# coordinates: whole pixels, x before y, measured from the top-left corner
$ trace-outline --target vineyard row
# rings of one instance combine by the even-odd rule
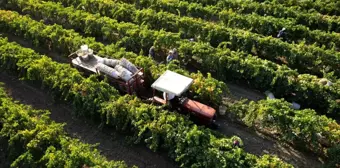
[[[8,70],[20,72],[21,76],[25,79],[40,82],[46,87],[50,89],[55,96],[71,103],[76,111],[77,115],[85,116],[94,119],[101,120],[102,124],[111,126],[119,130],[133,133],[133,138],[135,143],[144,143],[153,150],[161,148],[166,150],[171,158],[177,161],[181,167],[242,167],[267,166],[292,167],[276,158],[266,155],[259,157],[246,153],[241,148],[232,148],[232,142],[236,137],[228,139],[221,135],[204,128],[195,125],[185,117],[182,117],[180,114],[169,112],[158,107],[141,102],[140,100],[130,95],[120,96],[116,90],[104,81],[100,82],[96,80],[95,76],[85,79],[76,69],[72,68],[67,64],[63,64],[55,62],[45,56],[38,55],[31,50],[23,48],[14,43],[8,43],[6,39],[0,38],[0,58],[2,67]]]
[[[92,13],[97,13],[123,21],[134,21],[138,24],[142,24],[159,30],[165,29],[166,30],[177,29],[182,38],[188,38],[195,37],[200,41],[207,42],[214,47],[219,47],[225,45],[229,48],[236,51],[240,50],[250,54],[259,56],[261,58],[288,65],[291,69],[297,69],[299,73],[308,73],[320,76],[322,76],[324,72],[330,72],[334,71],[334,76],[339,79],[340,75],[340,71],[339,67],[340,63],[340,53],[332,50],[325,50],[322,48],[311,45],[299,44],[291,44],[276,38],[270,37],[266,37],[245,30],[228,28],[211,22],[207,22],[188,17],[181,17],[174,15],[169,15],[163,12],[156,12],[152,10],[144,10],[134,13],[133,8],[128,8],[117,6],[111,1],[107,2],[95,1],[98,4],[88,2],[84,0],[73,1],[57,0],[52,0],[56,2],[63,2],[65,6],[75,5],[79,5],[78,8]],[[131,24],[129,27],[132,29],[139,29],[138,25]],[[125,27],[125,31],[134,32],[133,30],[128,30]],[[155,31],[150,31],[150,33],[159,34]],[[321,36],[317,35],[318,39]]]
[[[126,8],[130,9],[129,17],[132,17],[131,21],[141,24],[145,20],[151,20],[157,23],[161,23],[166,30],[171,31],[179,31],[177,27],[172,25],[178,20],[177,14],[181,16],[191,16],[213,21],[217,20],[221,21],[219,26],[224,26],[249,30],[249,31],[267,36],[276,36],[279,31],[283,28],[286,28],[288,42],[302,43],[303,42],[310,45],[314,44],[320,47],[324,46],[327,49],[339,49],[340,45],[339,36],[336,32],[330,33],[323,31],[324,29],[317,27],[310,28],[306,26],[299,24],[293,19],[276,18],[272,16],[261,16],[255,13],[247,14],[239,14],[231,10],[218,10],[218,8],[210,8],[204,9],[206,15],[202,16],[196,16],[197,10],[193,9],[193,4],[183,5],[186,3],[167,3],[163,1],[145,1],[141,4],[139,4],[139,8],[145,8],[137,11],[134,4],[126,4],[112,1],[104,3],[113,3],[118,13],[119,9]],[[159,28],[157,24],[150,24],[148,26]],[[163,23],[165,19],[168,20],[168,24]],[[314,29],[322,29],[318,31]],[[101,1],[95,1],[98,3]],[[71,4],[75,5],[77,4],[73,3]],[[79,4],[82,6],[85,4]],[[156,10],[159,13],[155,13]],[[56,2],[57,0],[52,0]]]
[[[56,123],[50,120],[49,116],[50,112],[45,110],[35,110],[29,106],[17,103],[6,94],[1,82],[0,91],[0,137],[1,143],[6,144],[6,149],[3,151],[11,165],[11,167],[46,167],[50,168],[55,167],[81,167],[85,166],[95,167],[93,166],[112,168],[126,168],[127,166],[124,162],[118,161],[107,161],[105,157],[101,156],[99,151],[93,148],[94,146],[82,143],[79,139],[70,138],[63,129],[64,124]],[[0,39],[0,51],[8,51],[15,49],[19,49],[18,53],[12,52],[14,54],[19,54],[15,57],[20,57],[20,52],[24,52],[24,55],[29,57],[29,54],[35,54],[30,50],[25,50],[23,49],[8,43],[4,39]],[[7,57],[1,53],[1,58]],[[7,50],[3,48],[5,47],[9,48]],[[1,60],[2,67],[4,65]]]
[[[323,15],[319,13],[310,11],[309,12],[301,11],[295,7],[286,7],[281,4],[277,4],[259,3],[249,0],[238,1],[232,0],[226,0],[220,1],[218,5],[214,6],[203,6],[200,2],[178,1],[174,0],[170,2],[165,0],[150,1],[146,0],[141,0],[140,3],[141,6],[150,5],[151,8],[156,7],[172,13],[177,13],[179,9],[181,14],[190,16],[203,18],[207,20],[216,20],[218,17],[218,13],[230,10],[240,14],[250,14],[255,13],[262,16],[271,16],[279,18],[286,18],[298,24],[304,25],[314,30],[318,29],[331,32],[331,31],[340,32],[340,16],[331,16]],[[135,1],[128,0],[123,0],[124,2],[133,3]]]
[[[336,0],[306,0],[302,1],[298,0],[255,0],[257,1],[266,3],[279,4],[283,4],[284,6],[291,7],[298,7],[298,9],[306,12],[315,11],[319,12],[326,15],[335,15],[339,16],[340,14],[340,2]]]
[[[282,122],[284,123],[274,123],[278,125],[278,128],[280,124],[284,125],[286,124],[290,125],[290,123],[286,122],[288,123]],[[334,121],[327,119],[327,122],[325,122],[326,124],[333,123]],[[310,116],[314,117],[318,118],[319,117],[315,115],[315,112],[310,114],[312,115]],[[332,135],[334,134],[333,138],[334,137],[336,137],[336,132],[334,133],[328,133],[328,135]],[[56,36],[55,39],[56,37],[55,41],[56,41],[65,42],[60,40],[63,38],[58,39]],[[326,125],[323,125],[322,127],[326,132],[327,128]],[[43,32],[47,30],[45,29],[41,29],[41,30],[36,31],[38,32]],[[293,114],[294,117],[295,113],[292,109],[291,111],[288,111]],[[314,135],[314,132],[310,132],[307,134],[311,135]],[[73,39],[80,39],[80,38],[75,36],[74,38],[70,38]],[[15,21],[14,17],[10,17],[12,21]],[[319,150],[321,148],[321,149],[324,148],[320,146],[320,147],[315,149]],[[30,20],[29,23],[34,23],[34,21]],[[12,13],[14,16],[18,14]],[[49,30],[54,30],[51,28],[49,28]],[[69,35],[67,36],[71,37],[73,36]],[[52,46],[53,47],[55,47],[53,43]],[[283,135],[280,136],[287,136],[283,134]],[[49,34],[49,32],[45,32],[48,34]],[[325,134],[327,133],[323,133],[323,135]],[[23,27],[25,26],[20,26]],[[32,40],[35,41],[37,40]],[[58,46],[60,45],[55,45]],[[63,51],[66,52],[68,51]],[[292,131],[294,130],[293,128]],[[266,122],[265,120],[264,122]],[[296,129],[298,129],[297,127]],[[332,132],[334,132],[333,130]],[[288,118],[288,115],[287,116]],[[336,140],[335,141],[336,143]]]
[[[223,51],[223,53],[218,53],[217,49],[213,48],[206,44],[198,43],[191,43],[188,41],[180,41],[180,45],[179,50],[182,55],[189,55],[198,58],[202,61],[199,65],[201,70],[213,72],[221,80],[225,81],[229,79],[236,80],[245,80],[254,88],[264,91],[268,89],[272,90],[276,96],[288,98],[286,99],[290,101],[295,101],[303,105],[303,107],[309,107],[321,112],[327,112],[335,115],[339,115],[340,103],[339,105],[340,91],[337,83],[330,87],[318,84],[319,79],[314,76],[305,74],[300,75],[284,66],[279,66],[271,62],[266,61],[253,57],[246,57],[238,55],[234,52]],[[127,27],[132,28],[127,24],[117,23],[108,18],[93,15],[78,11],[70,10],[73,8],[63,8],[55,4],[46,3],[44,6],[54,10],[47,10],[41,14],[44,8],[33,8],[38,10],[34,10],[30,13],[42,16],[47,16],[61,24],[84,30],[90,34],[96,36],[104,35],[109,38],[115,37],[112,30],[119,30],[123,33],[118,43],[124,46],[138,47],[144,43],[149,39],[150,43],[156,40],[156,46],[165,46],[177,40],[165,36],[168,34],[155,35],[147,32],[147,30],[123,31]],[[43,23],[34,22],[29,19],[22,23],[23,18],[18,18],[18,25],[12,23],[15,21],[11,19],[2,18],[3,28],[8,27],[6,30],[10,32],[17,32],[17,34],[31,34],[25,37],[31,37],[31,40],[36,41],[41,45],[49,44],[51,42],[42,41],[35,37],[39,35],[45,38],[51,36],[41,31],[26,30],[26,28],[38,27],[35,25],[43,26]],[[105,55],[118,55],[115,53],[121,50],[116,47],[105,47],[101,44],[93,41],[86,44],[92,45],[95,50],[100,51]],[[64,46],[62,51],[68,51],[67,55],[77,49],[82,42],[74,43],[73,39],[80,39],[77,34],[77,38],[68,38],[69,41],[61,42],[50,38]],[[210,93],[207,89],[203,94],[206,99],[221,100],[217,95],[222,93],[216,89],[214,93],[215,97],[209,97]],[[145,66],[145,60],[141,66],[147,68],[151,66]],[[296,96],[289,95],[294,92]],[[198,90],[201,88],[209,88],[207,87],[199,87]],[[128,45],[127,41],[131,44],[133,45]],[[26,26],[19,26],[23,24]],[[139,40],[140,43],[136,44]]]

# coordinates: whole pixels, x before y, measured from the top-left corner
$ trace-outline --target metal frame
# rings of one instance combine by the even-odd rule
[[[138,71],[134,74],[133,74],[131,78],[126,82],[121,79],[117,79],[112,77],[105,74],[102,74],[95,68],[96,73],[80,65],[76,65],[77,67],[87,71],[91,73],[94,73],[105,76],[111,81],[117,84],[121,87],[121,86],[124,87],[124,91],[131,95],[135,92],[136,92],[143,87],[143,83],[141,81],[145,80],[144,79],[144,69],[142,68],[137,67]],[[74,66],[72,62],[72,60],[77,58],[79,56],[75,54],[78,50],[77,51],[72,53],[67,57],[70,58],[70,62],[71,66]],[[139,74],[141,71],[143,75],[139,75]],[[97,55],[95,56],[99,57],[101,56],[97,56]],[[134,80],[133,82],[131,81]],[[116,88],[119,89],[121,88]],[[95,54],[95,52],[93,53]],[[103,58],[102,56],[101,58]]]

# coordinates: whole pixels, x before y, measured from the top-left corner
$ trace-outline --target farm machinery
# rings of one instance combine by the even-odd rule
[[[120,59],[110,59],[98,56],[99,55],[94,54],[93,50],[89,49],[87,45],[82,45],[80,49],[69,55],[71,66],[77,69],[87,75],[94,74],[98,74],[101,79],[107,78],[110,84],[112,85],[122,93],[133,95],[134,94],[145,101],[159,105],[168,105],[174,111],[184,114],[190,114],[190,117],[197,123],[213,128],[217,128],[216,119],[216,110],[213,108],[184,96],[183,96],[193,83],[193,79],[168,70],[161,75],[148,89],[144,85],[144,73],[143,68],[137,67],[124,58]],[[159,97],[159,92],[163,92],[163,98]]]
[[[104,58],[94,54],[93,50],[89,49],[87,45],[82,45],[80,49],[73,53],[68,56],[71,60],[71,66],[77,69],[87,75],[95,74],[99,74],[101,78],[107,77],[110,84],[123,93],[131,94],[139,94],[139,90],[140,91],[144,89],[144,72],[142,68],[137,68],[127,60],[123,57],[121,60]]]

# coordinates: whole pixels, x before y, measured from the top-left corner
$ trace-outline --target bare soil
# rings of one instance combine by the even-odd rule
[[[0,168],[10,167],[10,162],[8,160],[8,153],[7,155],[8,151],[7,153],[8,146],[7,142],[4,140],[0,140]]]
[[[244,144],[243,149],[249,153],[256,154],[254,155],[260,156],[266,154],[276,155],[277,156],[288,163],[292,164],[295,167],[302,167],[317,168],[322,166],[322,164],[318,157],[309,153],[299,151],[288,145],[281,143],[276,140],[266,136],[262,134],[243,125],[237,123],[230,120],[225,117],[221,117],[217,120],[220,125],[219,132],[227,136],[237,136],[241,138]]]
[[[0,33],[0,36],[5,37],[7,37],[9,42],[14,42],[19,44],[23,47],[30,48],[34,50],[38,53],[48,56],[54,60],[54,61],[62,63],[69,63],[70,61],[70,59],[69,59],[64,56],[63,56],[59,53],[54,51],[50,51],[42,47],[37,47],[33,46],[32,42],[24,39],[20,37],[15,36],[11,34],[5,33]]]
[[[261,92],[250,89],[245,86],[239,84],[227,83],[227,85],[231,93],[234,98],[239,100],[242,99],[246,99],[256,101],[260,101],[258,100],[264,99],[267,97],[262,93]]]

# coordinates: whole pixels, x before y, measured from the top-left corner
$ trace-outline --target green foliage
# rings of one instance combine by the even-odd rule
[[[256,163],[260,162],[265,164],[266,159],[262,159],[258,160],[258,157],[247,153],[241,149],[236,149],[232,148],[232,139],[238,137],[227,138],[223,136],[218,138],[214,136],[213,132],[209,129],[195,125],[187,118],[182,115],[170,112],[149,104],[144,103],[136,97],[128,95],[119,97],[117,91],[103,82],[98,82],[91,77],[87,79],[83,78],[76,70],[65,64],[56,63],[45,56],[41,56],[28,49],[23,48],[14,43],[8,43],[6,39],[0,37],[0,60],[12,59],[15,66],[7,70],[16,71],[23,71],[22,78],[39,81],[52,90],[62,98],[73,104],[75,108],[81,115],[98,118],[101,118],[102,123],[133,134],[135,143],[146,143],[150,149],[155,150],[164,149],[168,152],[170,157],[177,161],[181,167],[251,167]],[[43,136],[38,142],[45,142],[41,144],[34,141],[29,145],[35,151],[43,147],[47,152],[42,156],[41,152],[37,152],[38,156],[31,152],[24,153],[14,164],[20,165],[22,163],[33,165],[43,162],[52,167],[59,166],[58,162],[50,162],[47,159],[57,155],[59,159],[65,157],[52,147],[49,148],[49,144],[55,142],[62,142],[59,147],[65,145],[71,147],[66,142],[54,138],[61,133],[57,131],[52,131],[50,136]],[[68,161],[64,164],[72,166],[85,162],[87,164],[91,163],[88,159],[80,158]],[[22,136],[30,137],[38,133],[43,129],[39,127],[39,131],[24,131]],[[24,65],[15,63],[27,59],[31,60]],[[70,156],[77,156],[78,150],[70,152]],[[23,151],[22,146],[13,145],[19,148],[15,151]],[[281,161],[282,167],[292,167]],[[78,79],[73,82],[66,82],[70,79]],[[16,49],[9,54],[4,54],[13,49]],[[9,124],[9,126],[17,127],[17,124]],[[72,146],[71,150],[81,146]],[[40,162],[35,162],[35,158],[39,158]],[[7,63],[0,61],[2,65]],[[35,119],[39,121],[44,121],[37,118]],[[62,73],[66,71],[71,73]],[[268,159],[276,159],[269,157]]]
[[[286,64],[293,69],[297,69],[301,73],[311,73],[317,75],[321,75],[321,73],[328,65],[331,71],[335,71],[335,75],[339,78],[340,71],[338,71],[339,55],[336,51],[328,50],[323,50],[322,46],[325,45],[329,50],[335,46],[340,47],[339,35],[335,33],[332,34],[320,31],[310,31],[308,28],[301,25],[295,26],[288,26],[295,24],[270,17],[265,18],[255,15],[237,15],[234,13],[223,11],[217,15],[226,23],[226,26],[188,17],[178,16],[174,14],[167,13],[160,10],[156,11],[149,9],[135,10],[132,4],[130,8],[123,8],[134,14],[125,16],[122,21],[131,21],[137,24],[160,30],[164,29],[168,31],[179,32],[182,38],[200,37],[201,41],[208,42],[216,48],[220,43],[225,41],[230,42],[229,48],[236,50],[240,49],[250,54],[254,54],[266,59],[276,62]],[[104,13],[109,17],[113,18],[118,15],[109,15],[114,12],[103,11],[106,10],[113,11],[120,6],[128,6],[125,4],[96,0],[92,0],[90,4],[86,1],[75,1],[71,2],[62,0],[52,0],[50,1],[61,2],[66,6],[82,4],[77,7],[86,11],[97,13]],[[302,40],[310,44],[316,43],[319,47],[286,43],[276,38],[262,36],[255,33],[263,33],[270,36],[276,35],[277,31],[281,29],[283,25],[289,32],[289,38],[295,40],[296,44]],[[90,7],[93,3],[98,5],[107,6],[95,12]],[[168,45],[174,43],[164,43],[160,42],[159,47],[173,47]],[[251,29],[255,34],[245,30],[229,28],[227,27],[239,27],[243,29]],[[159,36],[157,32],[149,30],[151,36]],[[146,8],[152,5],[162,2],[156,2],[144,5],[142,6]],[[131,24],[130,28],[134,30],[139,26]],[[177,34],[169,34],[168,38],[177,36]],[[254,21],[255,18],[260,21]],[[167,10],[164,6],[162,9]],[[136,32],[134,35],[138,35]],[[136,40],[131,41],[136,42]]]
[[[249,57],[243,53],[233,52],[225,48],[214,48],[205,43],[194,43],[184,40],[178,42],[178,49],[183,59],[189,63],[206,72],[211,72],[219,79],[224,81],[232,79],[236,81],[240,80],[248,82],[250,86],[262,91],[268,90],[272,90],[276,96],[286,99],[290,101],[295,101],[305,107],[315,109],[322,114],[329,113],[339,116],[340,104],[336,102],[340,97],[339,82],[334,82],[333,87],[322,86],[318,84],[318,80],[315,76],[309,75],[303,75],[299,76],[296,71],[290,69],[285,66],[280,66],[272,62],[262,60],[256,57]],[[65,17],[70,26],[74,21],[82,23],[83,18],[97,18],[90,24],[73,24],[73,28],[80,27],[84,29],[92,30],[91,26],[95,23],[101,28],[106,21],[105,27],[112,27],[107,30],[115,30],[120,34],[124,34],[124,41],[120,40],[117,44],[136,46],[136,42],[141,41],[141,44],[146,44],[151,45],[152,40],[161,38],[171,36],[171,33],[160,35],[161,31],[155,31],[143,29],[143,33],[151,36],[140,38],[139,27],[130,23],[119,23],[115,20],[83,12],[81,17],[71,17],[75,13],[80,12],[71,7],[65,8],[54,3],[45,3],[43,5],[36,3],[29,3],[18,0],[13,0],[26,7],[26,11],[39,17],[47,15],[52,18],[56,22],[60,22]],[[243,45],[245,50],[253,50],[257,44],[264,43],[262,47],[255,49],[269,55],[265,58],[271,59],[275,54],[281,57],[282,52],[298,52],[301,54],[306,54],[306,56],[297,55],[298,53],[292,54],[294,58],[289,60],[300,60],[296,64],[300,68],[306,68],[309,63],[313,64],[312,68],[308,68],[308,72],[320,72],[322,65],[314,65],[313,61],[317,60],[324,63],[329,62],[337,66],[339,65],[337,61],[331,60],[320,60],[311,57],[317,55],[325,51],[319,48],[311,48],[316,54],[305,52],[309,49],[302,45],[296,45],[280,42],[280,40],[269,38],[263,38],[260,43],[257,42],[255,46],[252,39],[259,39],[253,34],[244,32],[234,33],[237,30],[224,31],[224,29],[218,29],[214,28],[210,25],[209,31],[216,31],[212,36],[223,37],[230,36],[231,41],[236,41],[230,44],[237,48]],[[93,3],[100,4],[105,7],[98,9],[99,13],[109,14],[110,7],[114,6],[112,2],[93,1]],[[220,103],[221,94],[209,97],[204,95],[196,97],[212,104]],[[103,54],[109,55],[113,55],[112,50],[117,51],[118,49],[116,45],[110,45],[109,49],[104,49]],[[221,85],[218,81],[208,79],[204,82],[213,84],[208,87],[202,87],[206,89]],[[200,24],[191,23],[187,25],[194,30],[203,28],[200,21],[194,21]],[[169,45],[164,38],[165,42],[157,43],[161,49]],[[192,93],[209,93],[209,90],[199,91],[194,89]],[[81,3],[86,10],[89,3],[81,1],[75,1]],[[158,76],[160,70],[154,70],[152,76]],[[165,68],[165,66],[155,66],[151,69]],[[201,37],[213,37],[208,33]],[[219,93],[226,87],[223,87],[214,93]],[[290,93],[294,93],[299,96],[292,97]],[[326,55],[319,58],[324,59],[328,58]],[[57,15],[55,11],[59,11],[61,16]],[[246,41],[238,40],[238,36]],[[124,43],[129,38],[129,44]],[[208,32],[202,29],[200,32]],[[223,35],[217,33],[228,33]],[[197,85],[192,88],[199,88]],[[132,8],[122,8],[132,10]],[[31,13],[27,10],[31,8]],[[139,52],[139,48],[134,52]],[[280,47],[289,47],[285,49]],[[68,4],[69,2],[62,2]]]
[[[25,105],[19,104],[7,96],[2,86],[0,87],[0,121],[1,125],[0,134],[0,139],[7,141],[9,145],[7,149],[11,163],[11,167],[47,167],[51,168],[62,167],[72,168],[77,167],[81,167],[84,165],[95,167],[124,168],[128,166],[124,162],[118,161],[108,161],[95,149],[93,145],[85,144],[76,139],[68,137],[63,130],[63,124],[58,124],[50,120],[48,111],[42,110],[35,110],[29,106]]]
[[[279,99],[277,100],[262,100],[258,102],[252,102],[249,104],[237,103],[230,106],[228,111],[235,114],[245,122],[248,126],[257,128],[257,129],[270,132],[271,134],[275,134],[281,140],[312,151],[322,156],[326,156],[326,150],[340,143],[340,127],[335,120],[330,119],[324,116],[317,115],[312,109],[294,110],[290,108],[291,104]]]
[[[207,13],[212,13],[209,9],[213,9],[213,11],[229,10],[230,9],[238,13],[250,14],[254,13],[258,14],[262,16],[273,16],[279,18],[287,18],[297,24],[305,25],[313,30],[318,29],[323,30],[329,32],[333,31],[340,32],[339,26],[340,24],[339,18],[336,16],[326,16],[319,13],[314,10],[316,9],[305,10],[301,10],[301,7],[295,6],[286,6],[281,3],[289,3],[293,2],[288,0],[280,0],[280,3],[259,3],[252,0],[234,1],[236,0],[225,0],[219,1],[213,6],[210,4],[202,3],[201,1],[193,0],[185,0],[183,3],[189,4],[196,7],[196,10],[200,11],[201,15],[205,15]],[[334,8],[338,9],[336,5],[332,2],[325,5],[318,0],[318,3],[309,1],[306,3],[310,5],[318,4],[318,5],[322,4],[322,6],[329,9]],[[174,8],[178,4],[178,0],[173,0],[171,4],[174,4],[170,7]],[[164,7],[164,3],[168,0],[161,0],[165,2],[161,3]],[[305,1],[297,1],[300,2],[307,2]],[[210,17],[211,14],[206,15]],[[216,2],[215,0],[210,2]],[[157,3],[153,3],[154,6]],[[188,6],[187,4],[183,6]]]
[[[211,72],[220,79],[246,80],[259,90],[271,89],[275,94],[319,111],[339,115],[340,103],[339,81],[331,87],[318,85],[318,77],[310,75],[301,75],[285,66],[279,66],[272,62],[262,60],[256,57],[251,57],[241,52],[233,52],[225,48],[238,49],[274,61],[279,59],[300,72],[319,75],[325,73],[332,78],[338,77],[338,53],[318,47],[287,43],[268,37],[263,37],[246,31],[233,29],[191,18],[178,16],[149,9],[137,10],[131,5],[107,1],[74,1],[80,9],[117,19],[116,20],[75,10],[72,6],[65,8],[55,3],[35,1],[8,0],[13,3],[8,6],[48,21],[52,21],[90,36],[101,37],[107,41],[117,43],[106,47],[102,44],[88,38],[83,38],[72,31],[67,31],[55,25],[51,27],[36,23],[29,19],[23,25],[21,20],[2,11],[3,15],[0,19],[0,25],[4,25],[3,29],[31,39],[35,45],[51,46],[55,50],[62,51],[66,54],[78,48],[77,43],[84,40],[104,54],[110,55],[114,53],[116,58],[127,57],[138,65],[145,68],[150,80],[157,78],[166,68],[196,79],[191,91],[195,98],[215,103],[220,101],[222,93],[227,90],[224,83],[218,81],[209,74],[205,78],[200,72],[191,74],[179,68],[176,61],[168,65],[156,66],[152,60],[126,51],[131,51],[137,53],[146,53],[150,45],[155,45],[161,54],[169,47],[178,47],[184,62],[194,65],[200,69]],[[133,132],[136,143],[145,142],[153,151],[163,147],[169,151],[169,155],[184,167],[274,167],[286,167],[279,159],[266,155],[260,158],[244,153],[241,149],[230,149],[231,139],[214,137],[210,131],[199,128],[182,117],[143,103],[131,96],[118,97],[116,91],[108,89],[103,82],[99,83],[94,77],[84,80],[78,77],[73,80],[81,79],[81,84],[72,86],[68,83],[55,83],[49,78],[38,77],[40,72],[49,73],[43,68],[32,66],[28,73],[32,79],[46,81],[45,84],[52,87],[58,95],[74,102],[76,108],[82,115],[97,117],[100,110],[103,124],[114,126],[116,129]],[[270,131],[286,142],[301,146],[321,155],[325,155],[325,148],[331,161],[330,165],[337,162],[337,148],[333,146],[339,143],[339,124],[323,116],[317,116],[315,111],[308,109],[296,111],[289,108],[290,104],[281,100],[275,101],[263,101],[249,105],[239,104],[233,105],[230,109],[250,126]],[[295,20],[276,19],[270,16],[265,19],[257,14],[239,15],[231,11],[216,12],[230,1],[219,1],[215,7],[209,6],[203,7],[198,4],[172,1],[167,7],[163,1],[141,1],[142,6],[150,2],[155,6],[162,5],[158,9],[168,7],[177,13],[200,17],[200,9],[210,14],[204,17],[215,17],[220,16],[227,25],[232,27],[257,28],[252,30],[257,33],[271,33],[284,25],[293,31],[292,37],[297,41],[304,36],[307,43],[318,42],[317,46],[325,43],[328,49],[338,45],[337,35],[318,31],[312,31],[303,25],[294,26]],[[38,61],[38,65],[45,65],[52,70],[59,68],[45,64],[50,60],[45,58]],[[192,43],[179,38],[197,37],[202,42]],[[159,31],[148,30],[149,27],[156,29],[163,29],[180,33],[168,33],[163,30]],[[71,5],[70,1],[57,0],[65,5]],[[114,96],[110,94],[97,95],[98,92],[112,92]],[[48,36],[49,32],[57,32],[54,37]],[[69,41],[64,42],[64,36],[70,36]],[[287,94],[293,92],[298,96],[292,97]],[[7,68],[13,68],[14,64],[6,64]],[[125,23],[119,21],[133,22],[141,25]],[[29,152],[24,158],[33,158]],[[254,3],[248,3],[245,8],[251,7]],[[100,88],[105,85],[105,89],[90,89],[95,87]],[[39,27],[31,30],[29,25]],[[17,24],[13,26],[8,23],[13,21]],[[44,35],[40,30],[47,30]],[[79,97],[80,93],[87,98]],[[65,79],[65,75],[57,79]],[[73,93],[67,93],[70,88]]]
[[[300,11],[308,12],[313,11],[317,11],[323,14],[328,15],[335,15],[339,16],[340,15],[340,11],[338,7],[340,6],[340,5],[339,1],[335,0],[326,0],[328,1],[320,0],[307,0],[303,1],[293,0],[257,0],[261,2],[263,1],[274,4],[282,4],[285,6],[293,7],[297,7]]]
[[[340,146],[339,144],[327,150],[327,155],[328,153],[329,159],[330,160],[325,166],[325,167],[330,168],[335,167],[339,167],[340,165]]]
[[[321,48],[324,44],[327,49],[331,49],[335,46],[339,46],[339,35],[335,33],[328,33],[328,27],[308,27],[295,22],[297,21],[293,18],[286,19],[284,18],[276,18],[272,16],[261,16],[255,13],[243,14],[237,13],[238,8],[234,7],[233,9],[228,8],[224,9],[217,6],[204,6],[200,3],[190,3],[187,1],[182,1],[174,0],[169,2],[168,0],[159,0],[155,1],[143,0],[140,5],[146,10],[130,10],[136,13],[134,22],[139,24],[143,22],[147,23],[152,28],[161,29],[159,28],[164,28],[168,31],[176,31],[181,30],[181,33],[186,33],[183,29],[184,22],[188,22],[187,25],[191,27],[194,20],[184,16],[194,17],[204,19],[201,21],[202,25],[207,25],[208,23],[203,20],[208,20],[214,21],[218,20],[221,24],[216,26],[226,25],[225,26],[249,30],[252,32],[262,34],[266,36],[274,36],[284,27],[288,30],[288,38],[296,43],[304,41],[309,44],[313,44],[315,43]],[[116,6],[126,6],[128,4],[116,3]],[[181,18],[179,18],[178,13],[177,9],[181,10],[180,11]],[[235,3],[243,3],[240,1],[235,1]],[[125,0],[120,0],[124,2],[128,2]],[[116,18],[113,15],[109,17]],[[314,30],[319,29],[325,31]],[[129,16],[134,17],[134,14]],[[195,31],[199,33],[201,31]],[[57,1],[59,0],[52,0]]]
[[[162,73],[168,68],[164,66],[159,66],[150,58],[146,57],[142,57],[130,52],[125,52],[126,48],[121,48],[121,46],[134,49],[130,51],[138,52],[143,49],[147,54],[150,46],[154,43],[156,45],[161,44],[164,46],[172,46],[168,44],[175,44],[179,37],[170,36],[171,33],[161,32],[150,32],[145,29],[139,30],[137,27],[127,23],[122,24],[108,18],[90,14],[79,11],[75,12],[73,8],[66,8],[49,2],[42,4],[37,3],[31,0],[32,1],[20,1],[22,6],[27,3],[33,5],[31,9],[32,15],[49,20],[57,20],[66,27],[72,27],[76,29],[86,30],[87,34],[104,36],[112,42],[116,42],[118,43],[105,46],[101,43],[95,42],[95,38],[85,38],[71,30],[66,30],[58,25],[47,26],[40,22],[37,22],[27,17],[7,18],[8,19],[15,19],[13,20],[6,20],[5,13],[2,21],[0,21],[4,26],[1,30],[22,36],[35,42],[35,45],[61,52],[65,56],[79,49],[80,44],[88,44],[94,51],[98,51],[100,55],[107,55],[111,57],[118,58],[125,57],[138,66],[145,68],[148,81],[154,81],[156,76],[160,73]],[[202,100],[207,103],[213,105],[221,103],[222,92],[226,90],[227,86],[211,77],[210,77],[204,82],[217,86],[223,85],[219,88],[216,88],[220,93],[216,95],[202,97],[198,96],[198,99]],[[176,70],[182,71],[184,75],[191,77],[195,76],[195,72],[191,74],[187,71],[183,71],[179,66]],[[115,31],[113,30],[119,31],[119,37],[115,40]],[[30,8],[27,6],[24,10],[28,12]],[[136,43],[141,40],[142,46]],[[12,22],[8,26],[6,21]],[[192,93],[196,93],[196,90],[192,90]],[[43,14],[39,12],[46,10]],[[136,28],[131,32],[132,27]],[[131,36],[134,39],[127,38]],[[96,30],[103,30],[97,32]],[[20,4],[18,0],[18,5]]]
[[[285,167],[290,167],[278,159],[271,156],[264,157],[258,160],[254,155],[247,154],[241,149],[233,149],[231,140],[238,137],[233,137],[229,139],[225,138],[216,138],[209,129],[200,128],[190,122],[176,113],[170,113],[167,111],[161,110],[154,106],[142,103],[137,99],[130,96],[125,96],[110,102],[103,104],[102,115],[103,122],[107,124],[123,130],[132,130],[135,132],[135,136],[136,143],[143,141],[152,149],[155,150],[159,148],[167,149],[170,157],[174,159],[179,163],[181,167],[251,167],[255,164],[266,166],[271,165],[270,160],[276,160],[275,164]]]

